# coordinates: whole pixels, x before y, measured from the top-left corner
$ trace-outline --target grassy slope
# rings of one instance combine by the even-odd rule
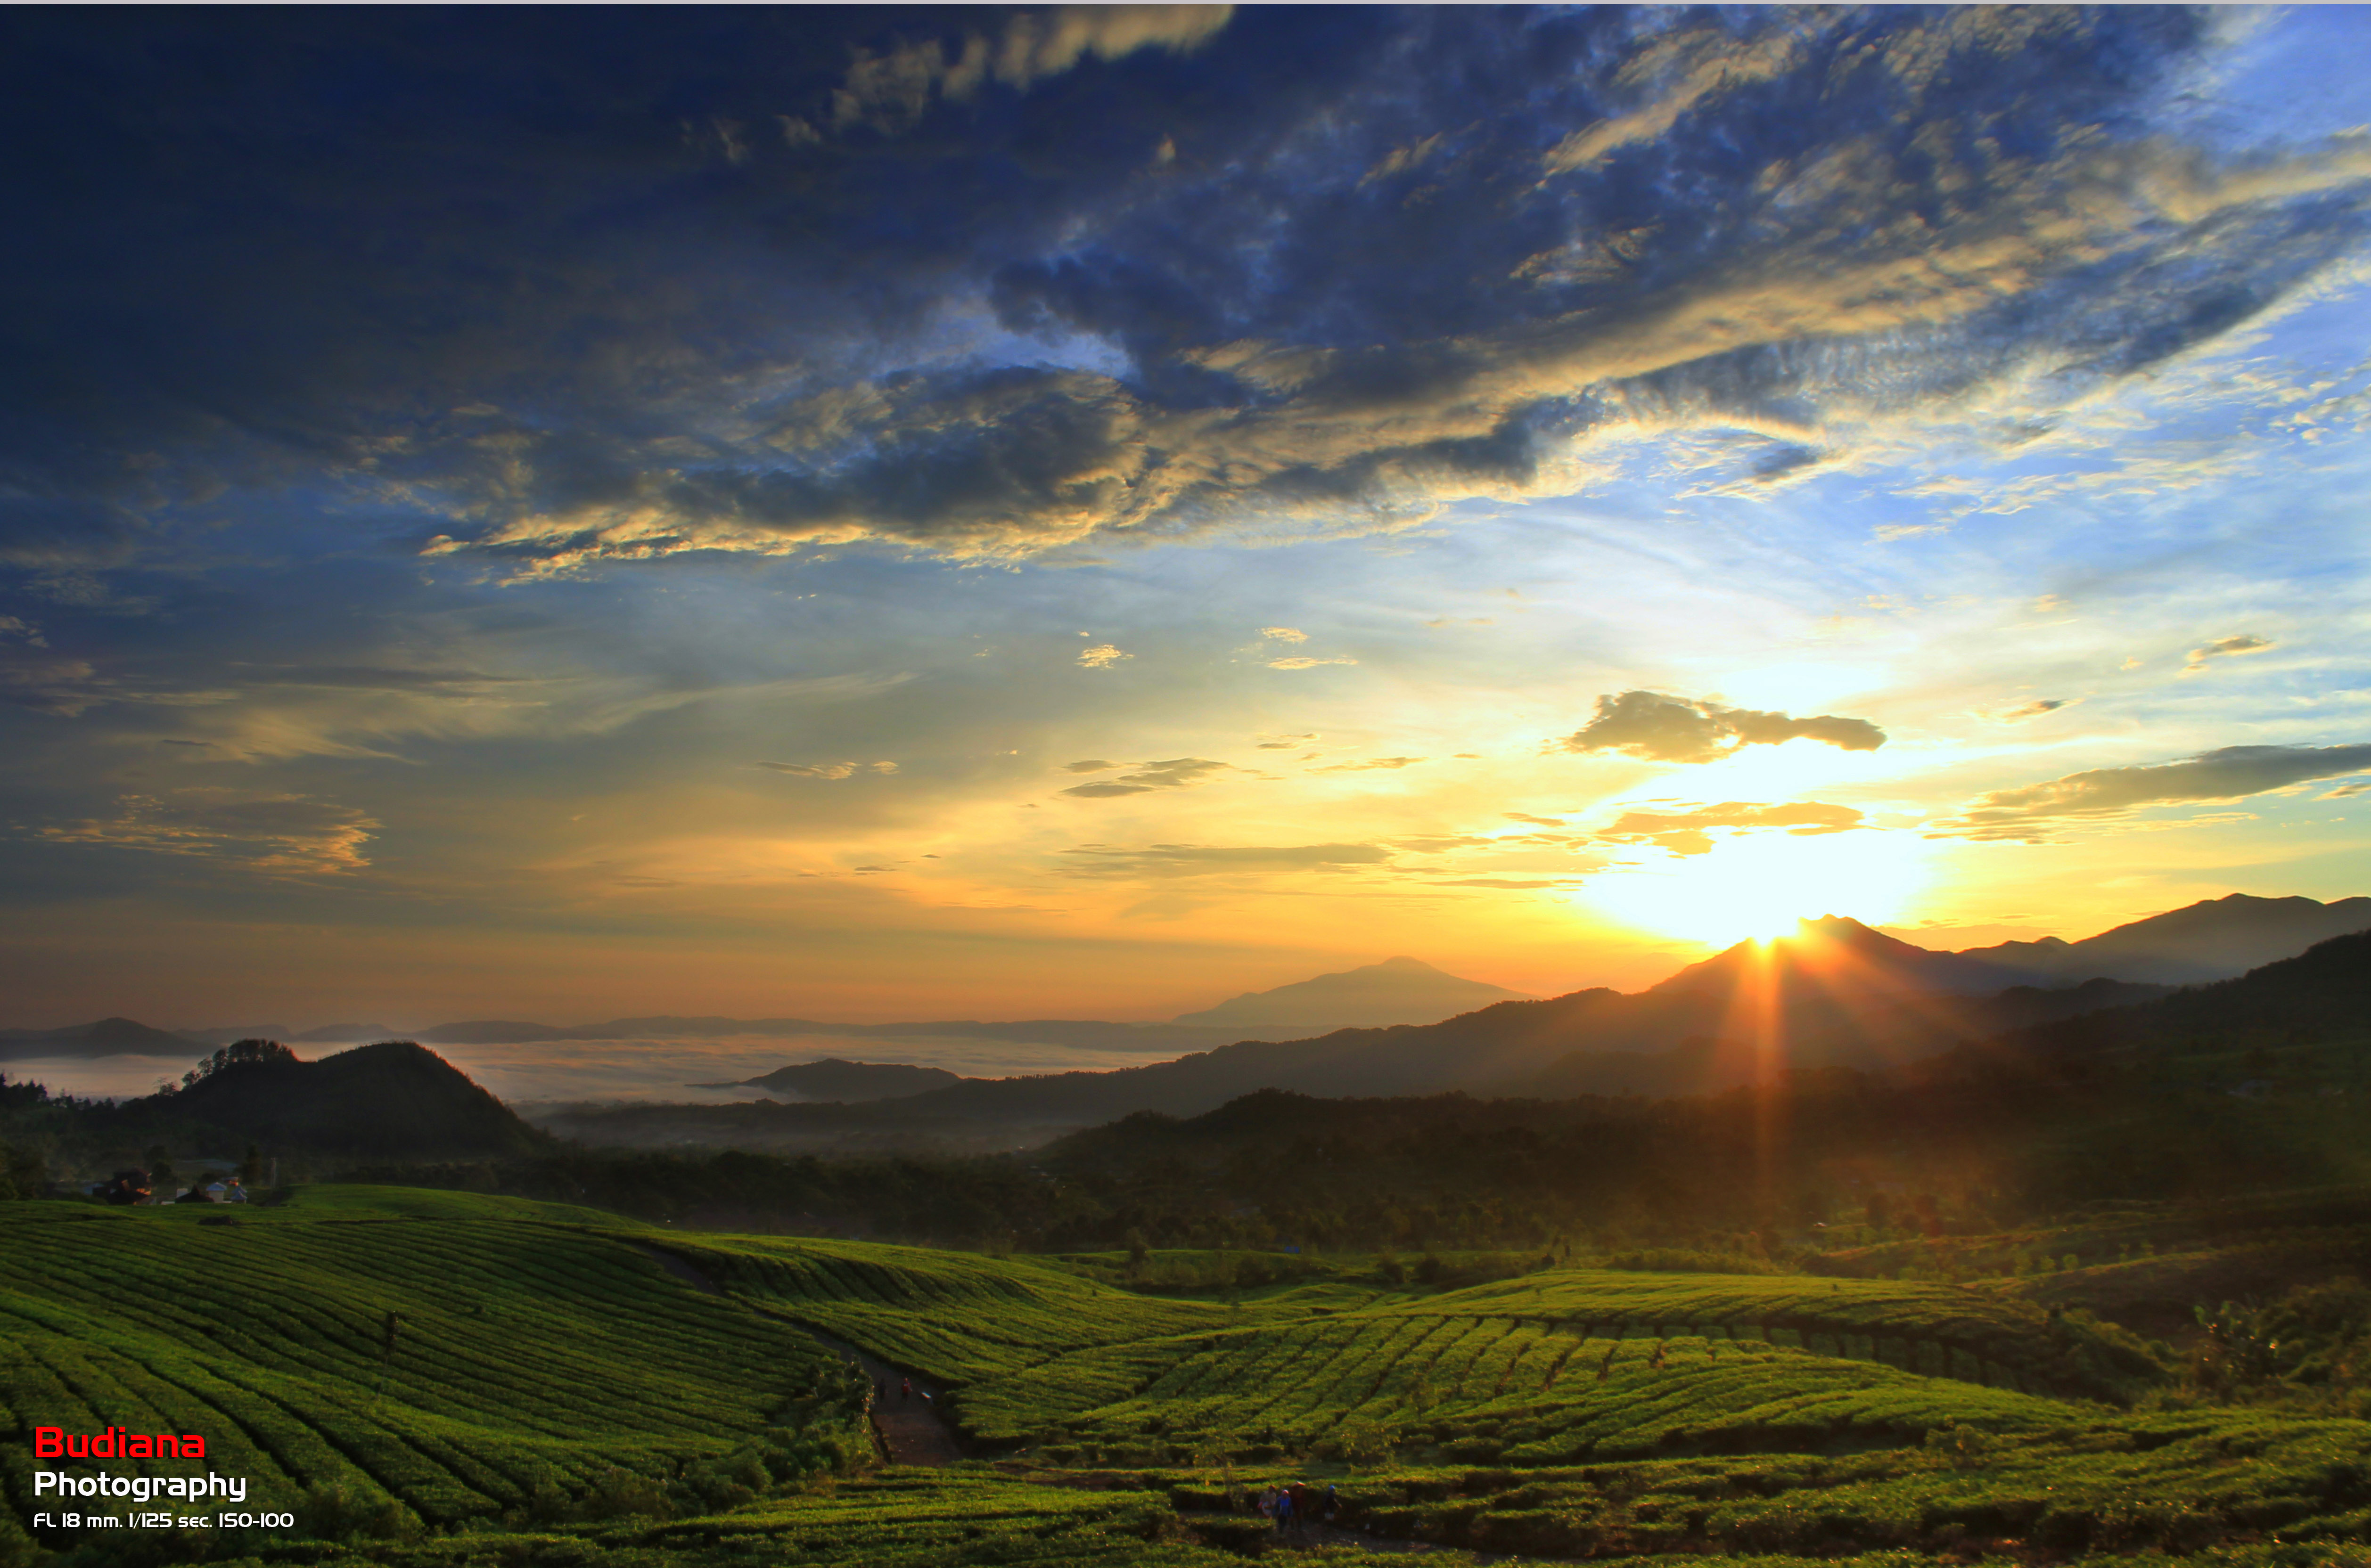
[[[763,1428],[774,1401],[817,1375],[826,1359],[808,1335],[745,1304],[688,1289],[622,1237],[543,1218],[547,1205],[330,1189],[221,1228],[194,1223],[223,1213],[185,1207],[131,1211],[46,1204],[0,1205],[0,1411],[17,1432],[38,1424],[205,1434],[222,1473],[243,1474],[283,1505],[318,1484],[394,1495],[431,1524],[488,1514],[525,1502],[541,1486],[580,1493],[610,1466],[653,1474],[728,1448]],[[20,1515],[29,1507],[30,1443],[0,1445],[0,1471]],[[399,1318],[393,1355],[384,1346],[388,1313]]]
[[[1081,1278],[1076,1273],[1029,1258],[989,1259],[972,1254],[849,1241],[700,1235],[668,1237],[666,1247],[754,1304],[860,1344],[878,1356],[960,1388],[1023,1370],[1078,1347],[1141,1342],[1220,1326],[1227,1319],[1224,1309],[1204,1303],[1151,1298]]]

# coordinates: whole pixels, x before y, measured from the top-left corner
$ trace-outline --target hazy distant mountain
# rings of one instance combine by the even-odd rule
[[[1243,994],[1209,1009],[1177,1016],[1175,1023],[1232,1030],[1292,1029],[1313,1031],[1429,1023],[1499,1001],[1537,999],[1523,993],[1452,975],[1415,958],[1401,956],[1340,973],[1329,974],[1265,991]]]
[[[1067,1020],[1035,1020],[1001,1022],[943,1020],[856,1024],[789,1018],[752,1020],[662,1015],[576,1025],[496,1020],[469,1020],[435,1025],[409,1037],[441,1044],[502,1044],[556,1040],[594,1041],[646,1038],[746,1036],[792,1038],[811,1035],[886,1039],[929,1037],[968,1038],[1166,1055],[1206,1049],[1258,1032],[1170,1024]],[[1288,1038],[1294,1030],[1267,1031],[1267,1038]]]
[[[93,1058],[123,1055],[160,1055],[194,1058],[200,1052],[191,1038],[153,1028],[119,1016],[87,1024],[45,1031],[0,1030],[0,1061],[40,1057]]]
[[[320,1026],[294,1035],[263,1037],[300,1043],[376,1043],[406,1038],[408,1032],[377,1023],[340,1023]]]
[[[210,1046],[226,1045],[244,1039],[265,1039],[285,1042],[297,1037],[286,1024],[266,1023],[235,1026],[176,1026],[171,1032],[191,1041]]]
[[[757,1087],[814,1101],[859,1102],[910,1095],[964,1081],[958,1075],[945,1070],[906,1064],[875,1064],[827,1058],[792,1066],[732,1085],[703,1084],[691,1087]]]
[[[2053,938],[1968,950],[1949,956],[1977,964],[1993,975],[2013,974],[2030,984],[2098,977],[2185,986],[2228,978],[2299,953],[2331,938],[2371,929],[2371,897],[2351,897],[2326,904],[2304,897],[2266,898],[2235,894],[2152,917],[2071,943]]]

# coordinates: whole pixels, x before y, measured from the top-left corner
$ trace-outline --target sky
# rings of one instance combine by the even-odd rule
[[[2371,17],[2359,9],[1109,7],[15,9],[3,16],[8,246],[0,249],[0,1024],[598,1019],[626,1014],[1152,1019],[1399,952],[1534,995],[1648,983],[1729,941],[1834,912],[1943,948],[2101,928],[2204,897],[2371,893],[2365,496],[2371,493]]]

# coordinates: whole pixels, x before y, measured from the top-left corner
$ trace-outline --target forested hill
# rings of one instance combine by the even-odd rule
[[[364,1158],[445,1159],[495,1157],[530,1152],[548,1141],[445,1059],[417,1043],[392,1041],[307,1062],[279,1047],[260,1059],[230,1059],[223,1053],[188,1087],[118,1104],[80,1107],[85,1131],[131,1144],[168,1139],[235,1147],[252,1141],[274,1151],[306,1151]]]

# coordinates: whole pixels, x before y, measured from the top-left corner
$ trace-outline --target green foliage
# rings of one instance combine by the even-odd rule
[[[839,1563],[873,1568],[963,1568],[999,1563],[1019,1568],[1233,1568],[1274,1532],[1255,1516],[1189,1514],[1182,1522],[1167,1497],[1123,1477],[1091,1488],[1054,1486],[998,1475],[906,1470],[890,1472],[725,1511],[665,1519],[625,1518],[392,1541],[356,1539],[333,1548],[290,1541],[272,1550],[272,1563],[343,1568],[747,1568],[756,1563]],[[1403,1562],[1399,1554],[1331,1546],[1322,1559],[1328,1568],[1383,1568]]]
[[[354,1539],[403,1540],[416,1537],[422,1531],[419,1517],[395,1498],[376,1490],[366,1492],[337,1482],[310,1486],[295,1510],[297,1532],[321,1540],[342,1541]]]

